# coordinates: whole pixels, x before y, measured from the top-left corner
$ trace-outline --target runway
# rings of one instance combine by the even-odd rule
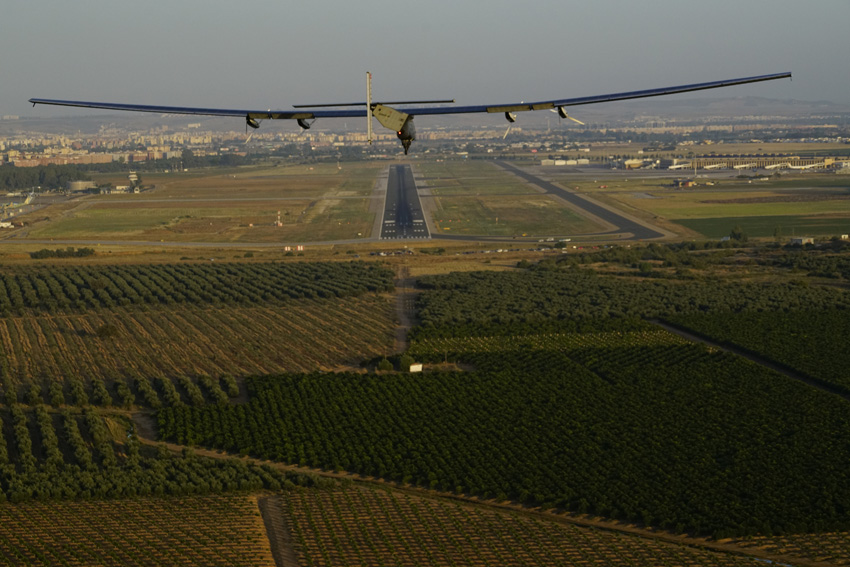
[[[409,165],[395,165],[390,167],[388,177],[386,198],[380,236],[381,240],[400,239],[429,239],[430,235],[424,216],[411,169]]]

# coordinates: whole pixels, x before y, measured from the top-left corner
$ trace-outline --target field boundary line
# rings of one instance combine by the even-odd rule
[[[737,355],[766,368],[781,374],[787,377],[823,391],[840,397],[850,402],[850,394],[844,389],[819,379],[807,375],[785,365],[771,360],[759,354],[737,345],[731,343],[717,341],[689,328],[679,326],[667,321],[657,320],[648,320],[653,324],[692,342],[699,343]]]
[[[294,552],[293,540],[285,522],[285,513],[277,496],[261,495],[256,498],[256,503],[262,518],[267,538],[277,567],[299,567],[299,563]]]

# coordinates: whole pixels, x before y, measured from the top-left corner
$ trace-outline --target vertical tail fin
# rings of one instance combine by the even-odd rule
[[[366,75],[367,79],[367,98],[366,102],[367,122],[367,138],[368,144],[372,145],[372,140],[373,136],[372,131],[372,104],[371,81],[371,73],[367,71]]]

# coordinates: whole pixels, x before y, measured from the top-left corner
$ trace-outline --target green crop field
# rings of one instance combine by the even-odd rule
[[[703,235],[708,238],[716,239],[728,235],[737,226],[741,228],[746,235],[754,237],[771,237],[775,235],[778,228],[780,234],[786,238],[793,236],[833,236],[850,233],[850,214],[844,217],[831,216],[789,215],[739,216],[712,218],[680,218],[671,220]]]

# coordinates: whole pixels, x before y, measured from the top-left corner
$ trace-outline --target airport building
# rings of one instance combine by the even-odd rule
[[[754,155],[720,155],[698,156],[686,159],[669,159],[661,160],[660,167],[668,169],[793,169],[801,170],[821,168],[834,168],[840,163],[835,157],[819,157],[803,158],[794,155],[760,154]]]

